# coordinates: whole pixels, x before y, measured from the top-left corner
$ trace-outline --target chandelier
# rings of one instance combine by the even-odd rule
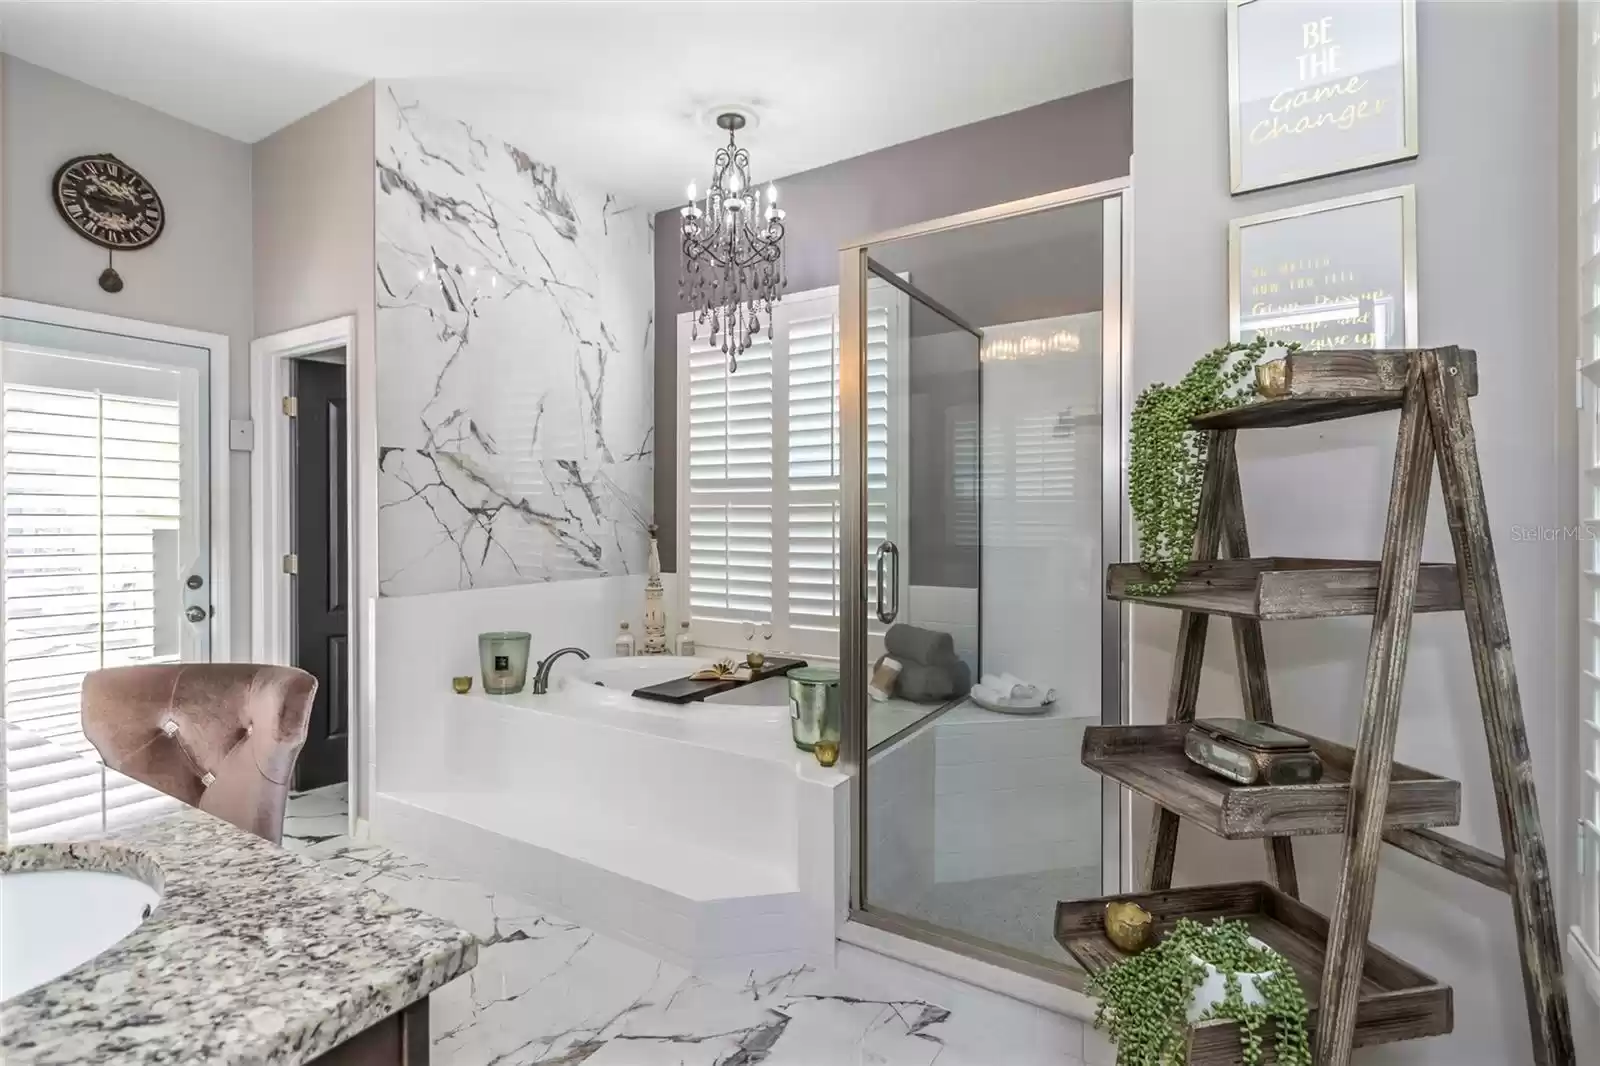
[[[735,133],[746,125],[745,116],[735,111],[718,115],[717,125],[728,132],[728,143],[716,153],[711,182],[703,197],[697,197],[695,184],[688,185],[688,203],[682,210],[682,267],[679,295],[689,299],[692,338],[706,331],[711,345],[727,355],[729,373],[737,371],[737,357],[748,349],[762,327],[772,336],[772,309],[787,284],[784,249],[784,212],[776,206],[776,188],[769,184],[764,194],[751,179],[749,153],[735,144]]]

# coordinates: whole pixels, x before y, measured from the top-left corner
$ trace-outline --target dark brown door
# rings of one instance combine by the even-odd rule
[[[298,666],[317,677],[318,685],[305,744],[297,765],[294,788],[303,790],[346,781],[349,721],[348,690],[348,530],[345,368],[342,364],[298,359],[295,369],[295,393],[298,398],[298,415],[295,421],[295,483],[297,655]]]

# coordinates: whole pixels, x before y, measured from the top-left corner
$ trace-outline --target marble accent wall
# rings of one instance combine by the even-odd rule
[[[429,106],[425,87],[398,81],[379,85],[376,126],[376,269],[379,477],[378,543],[381,593],[388,596],[636,573],[645,567],[654,457],[652,224],[649,216],[538,157],[537,145],[515,145]]]

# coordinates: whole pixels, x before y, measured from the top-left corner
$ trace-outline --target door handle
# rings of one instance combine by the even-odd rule
[[[893,541],[886,540],[880,544],[876,554],[877,595],[876,612],[879,621],[888,624],[894,622],[898,614],[898,588],[899,550]],[[890,605],[885,608],[885,590],[886,584],[890,590]],[[890,564],[889,574],[886,579],[884,564],[887,557]]]
[[[208,614],[205,608],[198,606],[191,606],[186,609],[185,614],[186,619],[192,623],[198,623],[203,622],[207,619]]]

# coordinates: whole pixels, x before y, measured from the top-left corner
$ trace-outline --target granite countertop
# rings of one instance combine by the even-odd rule
[[[199,810],[187,810],[86,843],[0,848],[0,869],[88,868],[125,872],[159,888],[163,897],[150,918],[112,948],[60,977],[0,1005],[0,1062],[7,1066],[132,1066],[291,1066],[307,1062],[473,968],[479,947],[473,935],[347,881]]]

